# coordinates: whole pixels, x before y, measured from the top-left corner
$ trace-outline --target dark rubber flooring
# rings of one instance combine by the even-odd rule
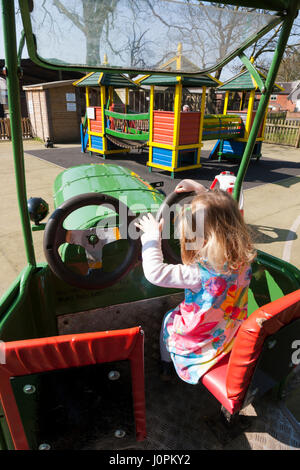
[[[64,168],[85,164],[102,162],[121,165],[130,169],[149,182],[163,181],[164,185],[163,189],[167,194],[173,191],[178,182],[185,178],[191,178],[209,187],[216,175],[223,171],[231,171],[237,174],[240,162],[224,160],[220,162],[216,160],[209,160],[209,151],[203,151],[201,161],[202,167],[195,170],[177,172],[174,179],[171,178],[171,173],[153,168],[151,173],[146,165],[148,158],[148,152],[133,151],[128,154],[117,154],[114,156],[110,156],[105,159],[96,154],[82,153],[80,145],[77,147],[62,147],[27,151],[26,153],[55,164]],[[259,161],[252,159],[248,168],[243,187],[245,189],[268,183],[275,183],[285,179],[299,174],[299,164],[295,162],[285,161],[283,156],[283,160],[274,159],[268,158],[263,156]]]

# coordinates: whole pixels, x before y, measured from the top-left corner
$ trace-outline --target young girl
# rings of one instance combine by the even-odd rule
[[[191,180],[184,180],[176,186],[175,192],[197,191],[197,195],[192,200],[189,210],[183,211],[180,223],[180,239],[182,264],[174,265],[164,263],[161,248],[161,236],[163,221],[158,224],[151,214],[142,217],[136,225],[143,233],[141,237],[144,274],[148,281],[158,286],[185,289],[185,298],[174,310],[167,312],[163,321],[161,333],[161,357],[166,371],[172,360],[178,376],[188,383],[197,384],[200,378],[218,361],[231,350],[239,326],[247,316],[248,287],[251,279],[251,264],[256,254],[242,216],[235,200],[227,192],[206,190],[202,185]],[[204,226],[199,227],[195,226],[197,211],[202,211]]]

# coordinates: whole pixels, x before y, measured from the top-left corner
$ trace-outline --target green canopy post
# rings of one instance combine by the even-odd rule
[[[251,129],[248,141],[246,145],[239,169],[235,186],[233,196],[237,201],[239,200],[242,184],[247,171],[256,140],[263,117],[265,113],[278,71],[285,49],[295,18],[296,19],[298,7],[296,1],[293,6],[291,4],[288,14],[284,20],[278,42],[266,80],[265,85],[265,93],[263,93],[259,103],[258,109]]]
[[[15,14],[14,0],[2,0],[2,6],[3,30],[4,39],[6,79],[8,95],[8,101],[10,113],[10,121],[14,162],[16,179],[16,186],[19,209],[26,253],[28,263],[35,268],[36,264],[32,235],[27,203],[23,147],[21,121],[20,90],[20,86],[18,76],[18,61],[16,39]]]

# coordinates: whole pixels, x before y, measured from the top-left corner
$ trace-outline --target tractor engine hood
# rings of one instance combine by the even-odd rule
[[[54,208],[58,207],[69,198],[82,194],[95,192],[102,193],[112,196],[126,204],[134,215],[138,215],[141,213],[156,212],[164,199],[164,195],[157,189],[151,185],[138,175],[129,169],[118,165],[100,163],[96,164],[82,165],[70,168],[64,171],[58,175],[54,183]],[[80,229],[92,227],[96,223],[103,218],[110,217],[116,213],[113,210],[104,206],[88,206],[77,210],[68,217],[65,222],[67,229]]]

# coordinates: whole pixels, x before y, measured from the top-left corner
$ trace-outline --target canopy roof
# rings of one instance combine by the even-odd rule
[[[239,1],[241,7],[266,8],[279,11],[279,15],[269,14],[232,8],[219,8],[216,1],[206,5],[196,0],[127,0],[95,0],[91,2],[75,2],[71,0],[60,2],[53,0],[19,0],[20,7],[29,56],[40,65],[59,69],[117,71],[145,73],[174,73],[174,68],[162,70],[168,58],[174,57],[178,43],[181,43],[184,57],[176,68],[180,74],[189,74],[210,73],[223,66],[284,20],[282,12],[293,2],[288,0]],[[239,2],[231,0],[224,3],[234,5]],[[108,57],[108,61],[101,60],[104,56]],[[45,16],[51,20],[45,22]]]
[[[204,87],[202,86],[211,87],[218,87],[222,82],[207,74],[200,75],[191,77],[189,76],[181,76],[179,75],[175,76],[155,74],[153,75],[145,76],[137,81],[142,85],[146,85],[169,86],[174,86],[181,82],[184,87]]]
[[[259,87],[254,78],[249,71],[241,72],[218,87],[218,90],[225,91],[247,91],[256,90],[260,91]],[[283,91],[283,88],[275,83],[273,90],[276,91]],[[262,73],[258,71],[258,73],[264,82],[265,77]]]
[[[73,83],[74,86],[81,87],[92,87],[107,86],[111,86],[114,88],[137,88],[140,86],[122,74],[118,73],[91,72],[84,77],[80,79]]]

